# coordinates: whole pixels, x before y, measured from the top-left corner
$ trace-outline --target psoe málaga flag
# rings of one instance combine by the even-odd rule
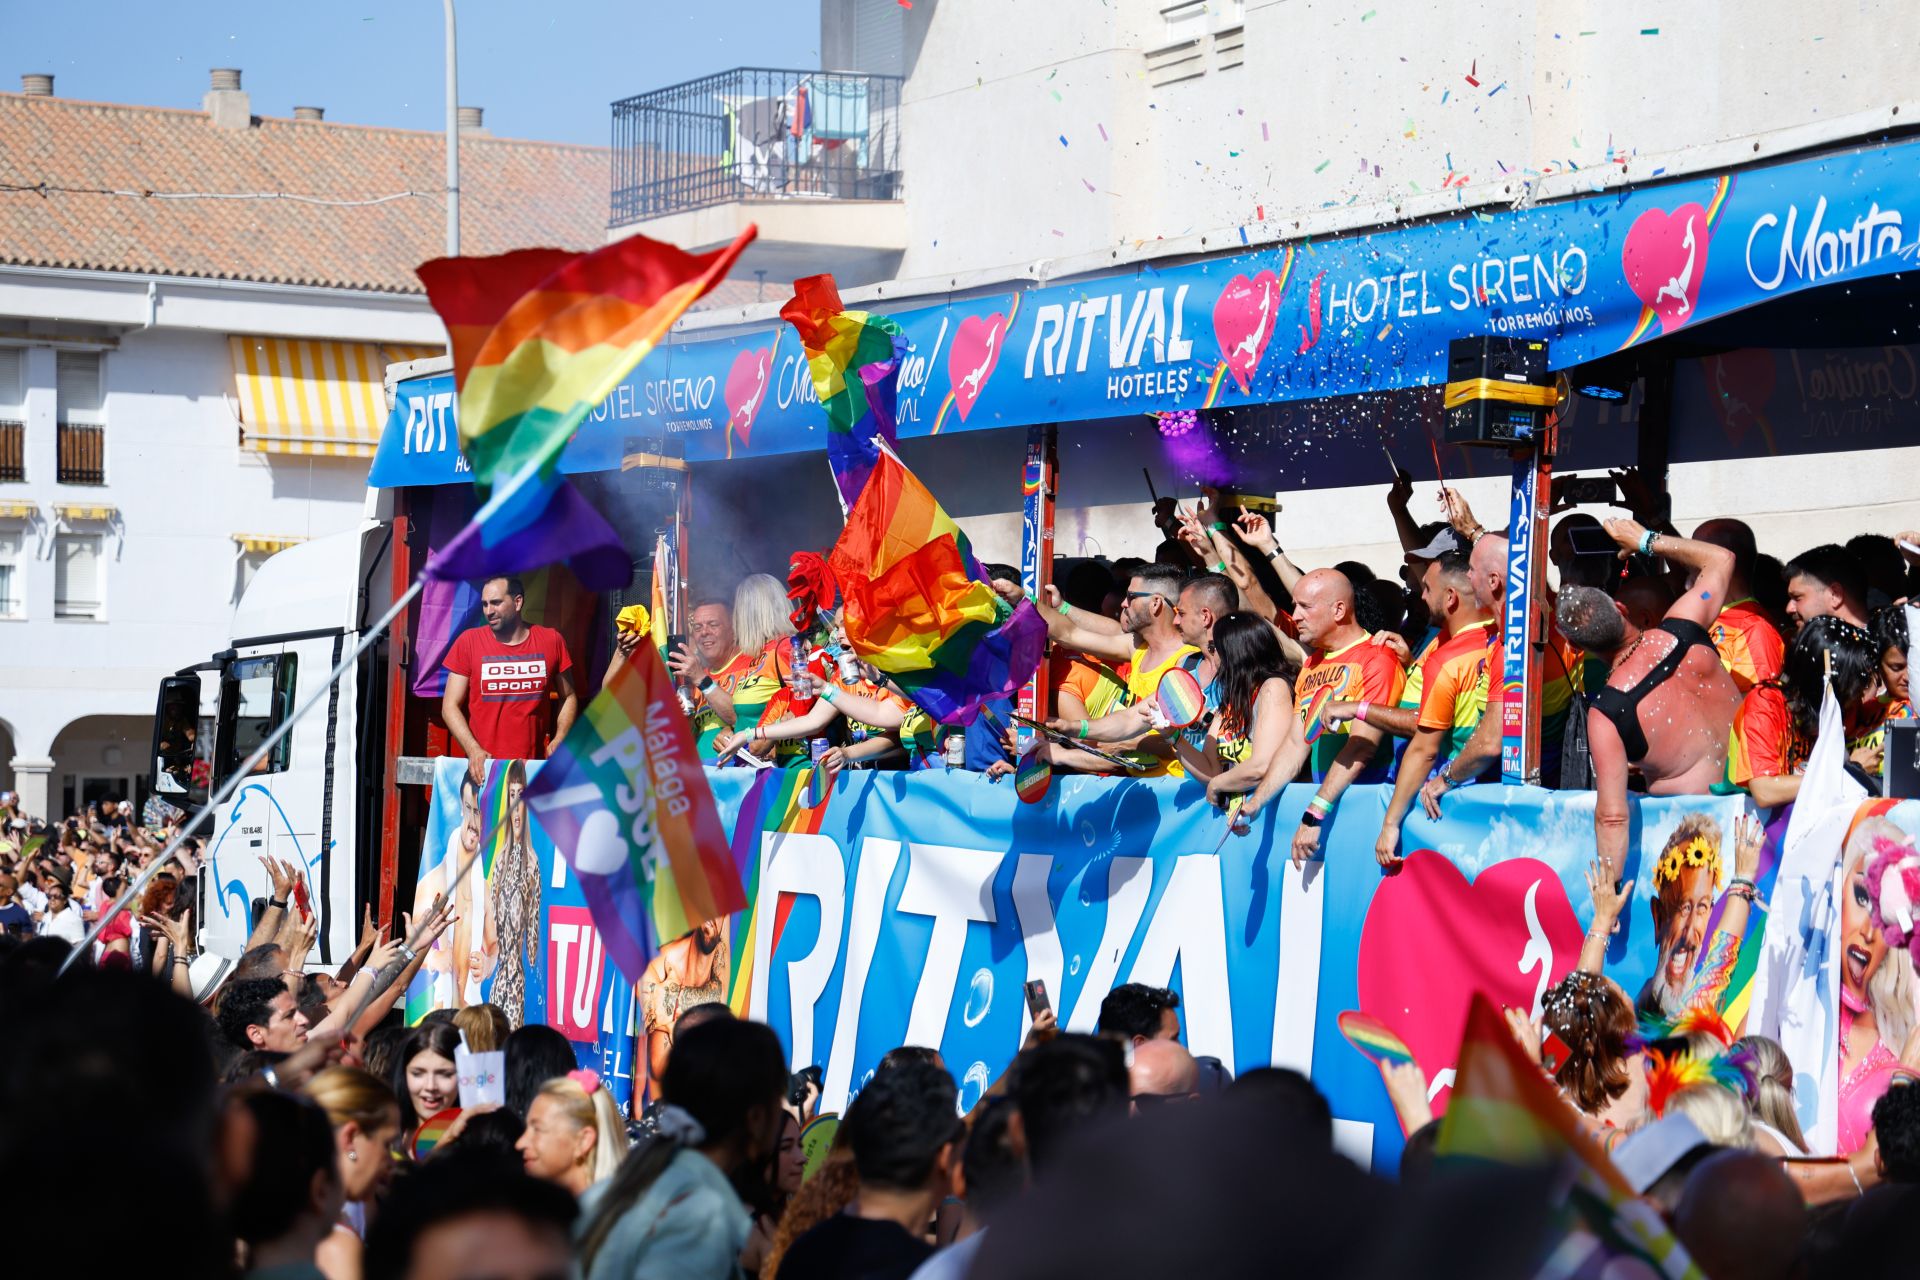
[[[628,663],[614,674],[531,781],[524,795],[528,806],[577,877],[609,954],[629,981],[637,985],[658,944],[681,936],[704,921],[728,917],[746,906],[745,894],[697,754],[690,727],[660,656],[650,639],[642,639]]]
[[[719,282],[757,232],[750,225],[732,245],[701,256],[634,235],[586,253],[530,248],[492,257],[435,259],[417,268],[432,304],[448,329],[459,401],[456,415],[462,448],[484,502],[471,523],[430,559],[425,572],[437,578],[482,578],[566,560],[585,584],[597,590],[624,586],[631,578],[631,562],[612,527],[558,474],[558,459],[579,425],[661,341],[689,306]]]

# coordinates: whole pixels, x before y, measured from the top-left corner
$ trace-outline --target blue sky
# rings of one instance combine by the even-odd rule
[[[436,0],[250,0],[67,0],[52,5],[0,0],[8,64],[0,67],[0,87],[16,91],[22,72],[52,72],[60,97],[197,109],[213,66],[239,66],[256,115],[289,116],[295,103],[324,106],[331,121],[439,130],[444,117],[441,3]],[[667,3],[660,0],[459,0],[460,101],[486,108],[485,124],[497,135],[608,145],[611,100],[735,66],[817,67],[819,0],[727,0],[723,3]]]

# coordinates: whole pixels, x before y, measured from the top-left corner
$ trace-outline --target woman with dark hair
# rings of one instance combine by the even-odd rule
[[[525,1121],[535,1097],[548,1081],[565,1076],[580,1066],[571,1044],[559,1031],[550,1026],[536,1024],[521,1027],[510,1034],[505,1041],[505,1076],[506,1108]]]
[[[752,1230],[741,1258],[741,1267],[748,1276],[758,1276],[771,1251],[776,1232],[787,1207],[804,1182],[806,1155],[800,1141],[800,1124],[791,1112],[783,1110],[781,1131],[774,1152],[757,1171],[753,1186],[745,1198],[753,1216]]]
[[[753,1223],[733,1184],[744,1173],[757,1168],[774,1151],[780,1130],[788,1073],[780,1042],[768,1026],[729,1017],[708,1021],[685,1032],[675,1045],[661,1082],[664,1101],[657,1119],[658,1138],[625,1161],[615,1175],[583,1196],[584,1221],[578,1240],[578,1263],[586,1280],[718,1280],[735,1275]]]
[[[1877,728],[1884,714],[1878,699],[1879,683],[1878,649],[1870,633],[1830,615],[1807,620],[1788,646],[1780,678],[1757,685],[1745,696],[1734,720],[1728,764],[1728,781],[1749,791],[1757,805],[1771,809],[1797,799],[1801,772],[1815,741],[1824,680],[1830,662],[1833,690],[1845,717],[1851,760],[1873,776],[1880,771],[1880,750],[1875,746],[1857,741]]]
[[[1203,763],[1198,772],[1212,775],[1207,787],[1208,799],[1216,804],[1256,788],[1296,719],[1292,697],[1293,669],[1285,657],[1272,626],[1253,612],[1235,611],[1218,618],[1211,633],[1217,671],[1209,691],[1213,717],[1200,754],[1218,762],[1211,770]],[[1191,759],[1191,735],[1182,738],[1182,756]]]
[[[422,1122],[444,1110],[458,1105],[457,1072],[455,1053],[460,1041],[457,1030],[448,1023],[424,1023],[411,1030],[396,1052],[392,1088],[399,1102],[402,1136],[409,1134]]]
[[[1909,640],[1905,606],[1891,605],[1876,611],[1871,620],[1873,641],[1881,690],[1882,715],[1880,724],[1862,739],[1860,745],[1879,748],[1882,753],[1881,773],[1885,772],[1884,748],[1886,722],[1911,718],[1914,714],[1910,699],[1907,656]]]

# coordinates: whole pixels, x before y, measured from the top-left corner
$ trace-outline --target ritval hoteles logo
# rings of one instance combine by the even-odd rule
[[[1622,250],[1623,271],[1635,296],[1659,318],[1664,334],[1694,321],[1707,262],[1710,233],[1708,212],[1700,203],[1688,203],[1670,212],[1653,208],[1638,215],[1628,232]]]
[[[1004,313],[996,312],[987,317],[969,316],[959,322],[948,354],[947,365],[955,409],[964,423],[993,373],[1004,347],[1008,318]]]
[[[751,429],[766,400],[771,381],[773,347],[744,349],[736,354],[725,382],[724,395],[729,414],[728,429],[739,438],[743,446],[750,445]]]
[[[550,909],[548,934],[549,984],[547,1004],[548,1022],[572,1041],[591,1044],[597,1040],[596,1018],[605,964],[605,950],[588,908],[556,905]]]
[[[1270,270],[1263,270],[1251,278],[1243,274],[1235,275],[1227,284],[1214,305],[1212,318],[1215,335],[1226,367],[1243,394],[1249,390],[1250,381],[1275,331],[1283,286],[1278,276]]]

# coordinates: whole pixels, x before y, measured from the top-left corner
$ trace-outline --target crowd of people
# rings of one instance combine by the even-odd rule
[[[308,968],[316,931],[300,867],[265,858],[270,887],[237,962],[194,954],[202,870],[195,841],[123,911],[113,905],[167,842],[168,826],[113,800],[51,825],[0,795],[0,1195],[42,1239],[174,1274],[292,1277],[882,1278],[1251,1271],[1281,1258],[1310,1275],[1533,1275],[1564,1225],[1550,1179],[1438,1157],[1430,1081],[1411,1062],[1382,1069],[1407,1142],[1397,1181],[1366,1174],[1338,1154],[1329,1104],[1305,1075],[1271,1067],[1231,1075],[1186,1050],[1177,994],[1129,983],[1106,995],[1094,1035],[1064,1034],[1045,1010],[1009,1068],[967,1114],[936,1050],[906,1045],[888,1054],[837,1118],[818,1116],[820,1068],[790,1061],[772,1030],[727,1012],[723,965],[698,932],[675,943],[676,982],[648,988],[644,1112],[629,1118],[563,1035],[474,998],[408,1026],[396,1005],[437,941],[474,905],[441,893],[386,926],[366,917],[354,953],[332,973]],[[1829,678],[1845,717],[1850,768],[1869,780],[1883,768],[1885,725],[1907,714],[1905,598],[1920,567],[1920,535],[1866,536],[1775,562],[1739,521],[1711,520],[1682,537],[1632,473],[1621,474],[1628,519],[1566,514],[1552,530],[1543,700],[1545,781],[1598,792],[1590,926],[1576,969],[1545,992],[1538,1022],[1510,1010],[1510,1029],[1568,1109],[1713,1279],[1847,1275],[1904,1255],[1920,1181],[1920,982],[1881,870],[1913,854],[1913,841],[1883,817],[1861,822],[1845,842],[1838,1160],[1807,1159],[1786,1050],[1729,1022],[1724,1003],[1756,900],[1762,828],[1744,818],[1727,842],[1688,819],[1669,838],[1652,876],[1659,966],[1636,995],[1607,975],[1607,952],[1626,903],[1627,795],[1746,791],[1764,808],[1795,799]],[[1498,773],[1507,541],[1443,489],[1444,521],[1418,523],[1404,474],[1389,496],[1405,557],[1391,576],[1354,563],[1304,570],[1286,555],[1269,518],[1215,494],[1191,511],[1161,502],[1155,560],[1062,562],[1037,604],[1051,639],[1045,730],[1034,749],[1054,770],[1196,779],[1213,802],[1249,821],[1296,780],[1315,789],[1286,846],[1297,864],[1321,856],[1321,831],[1354,783],[1392,786],[1375,856],[1391,875],[1406,815]],[[769,767],[1015,769],[1016,721],[1004,699],[966,728],[939,726],[854,650],[832,609],[794,610],[787,583],[759,574],[690,610],[687,643],[670,653],[707,759]],[[490,632],[473,643],[511,650],[545,642],[521,621],[519,584],[496,578],[483,592]],[[574,711],[563,649],[512,732],[543,739]],[[498,754],[486,689],[449,684],[475,765]],[[85,1190],[104,1144],[80,1139],[90,1119],[138,1169],[110,1203]],[[1205,711],[1179,726],[1156,694],[1171,671],[1192,674]],[[469,1097],[468,1056],[500,1053],[500,1097]],[[987,566],[1007,609],[1024,597],[1011,566]],[[102,917],[85,965],[55,974]],[[557,680],[566,700],[551,726],[539,708]]]
[[[1153,514],[1165,536],[1152,561],[1061,560],[1038,605],[1049,630],[1047,732],[1033,751],[1055,771],[1204,779],[1210,798],[1250,820],[1288,783],[1310,780],[1317,789],[1290,843],[1297,862],[1318,853],[1321,827],[1355,782],[1394,786],[1375,852],[1383,868],[1398,865],[1401,823],[1417,801],[1433,817],[1448,790],[1499,777],[1503,705],[1519,675],[1502,670],[1508,537],[1482,525],[1458,491],[1441,489],[1445,520],[1422,524],[1410,512],[1414,485],[1402,471],[1388,498],[1404,557],[1390,574],[1353,561],[1306,571],[1291,561],[1268,517],[1213,491],[1191,510],[1161,499]],[[1813,740],[1824,675],[1830,667],[1847,728],[1852,766],[1878,790],[1887,722],[1909,716],[1904,602],[1920,572],[1919,534],[1865,534],[1782,561],[1762,553],[1744,522],[1713,518],[1681,537],[1648,484],[1633,470],[1614,473],[1626,514],[1613,520],[1571,510],[1552,527],[1543,607],[1551,621],[1541,666],[1541,782],[1599,792],[1596,832],[1609,867],[1622,866],[1628,794],[1699,795],[1746,790],[1764,808],[1790,803]],[[704,756],[717,762],[848,768],[962,768],[1000,777],[1016,770],[1014,705],[1000,698],[966,728],[937,725],[854,651],[830,609],[790,610],[786,584],[754,574],[727,600],[705,598],[690,610],[689,640],[668,658],[686,687]],[[1168,671],[1187,670],[1203,689],[1207,713],[1193,725],[1172,726],[1155,696]],[[983,568],[1009,606],[1023,595],[1018,571],[991,563]]]
[[[1064,1034],[1044,1010],[1007,1070],[964,1115],[953,1076],[935,1050],[907,1045],[886,1054],[837,1118],[818,1116],[818,1070],[794,1072],[774,1032],[711,1001],[682,1010],[644,1128],[628,1124],[604,1083],[553,1027],[514,1026],[491,1004],[433,1013],[413,1028],[377,1005],[357,1016],[357,976],[319,992],[284,953],[249,963],[201,1002],[127,966],[86,965],[55,979],[68,942],[47,937],[0,941],[0,1194],[42,1245],[72,1259],[136,1258],[153,1274],[364,1280],[667,1280],[940,1280],[968,1276],[1244,1274],[1285,1262],[1305,1275],[1533,1276],[1566,1230],[1550,1178],[1438,1154],[1425,1078],[1410,1064],[1388,1073],[1389,1092],[1409,1135],[1397,1181],[1364,1172],[1339,1153],[1329,1102],[1302,1073],[1262,1066],[1239,1076],[1186,1051],[1177,993],[1130,983],[1107,994],[1093,1034]],[[1601,969],[1602,942],[1547,996],[1542,1024],[1509,1014],[1515,1037],[1711,1280],[1849,1276],[1904,1255],[1920,1194],[1920,1086],[1902,1081],[1873,1103],[1868,1141],[1845,1162],[1799,1162],[1788,1065],[1770,1040],[1733,1041],[1711,1019],[1678,1020],[1651,1033]],[[460,1057],[497,1052],[504,1069],[495,1101],[466,1100]],[[101,1143],[75,1131],[85,1118],[109,1119],[112,1144],[138,1173],[105,1190]],[[376,929],[364,964],[405,970],[404,950]],[[1595,868],[1596,938],[1619,900]],[[1675,1071],[1684,1055],[1710,1056],[1739,1070]],[[1742,869],[1759,839],[1757,827],[1739,832]]]

